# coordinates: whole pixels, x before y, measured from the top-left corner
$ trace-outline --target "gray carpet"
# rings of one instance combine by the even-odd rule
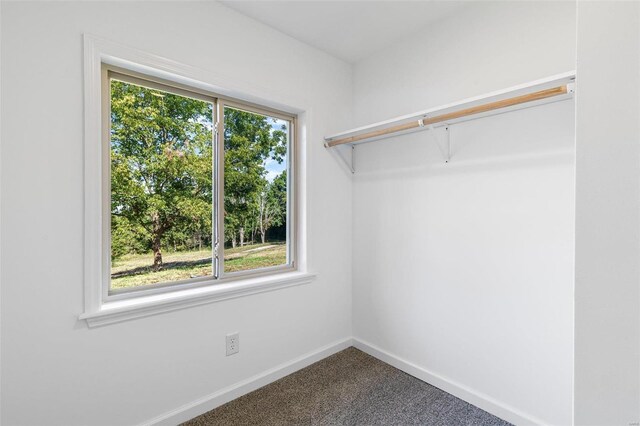
[[[485,425],[506,426],[508,423],[478,408],[351,347],[301,370],[184,423],[185,426],[236,425]]]

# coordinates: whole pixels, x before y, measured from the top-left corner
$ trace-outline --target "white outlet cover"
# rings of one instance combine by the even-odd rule
[[[234,333],[226,335],[226,356],[229,356],[235,354],[239,352],[239,333]]]

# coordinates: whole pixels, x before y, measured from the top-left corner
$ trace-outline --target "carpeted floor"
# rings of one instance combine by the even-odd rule
[[[183,424],[187,426],[220,425],[443,425],[485,425],[506,426],[508,423],[480,409],[366,354],[352,347],[206,413]]]

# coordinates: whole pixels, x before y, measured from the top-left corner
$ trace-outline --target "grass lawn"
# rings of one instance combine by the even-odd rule
[[[127,255],[113,261],[111,271],[111,289],[124,288],[212,275],[212,267],[211,263],[212,255],[211,249],[170,253],[163,253],[163,268],[158,271],[153,271],[153,254],[141,254]],[[286,247],[285,243],[276,243],[256,244],[224,250],[225,257],[224,266],[225,272],[232,272],[286,264]]]

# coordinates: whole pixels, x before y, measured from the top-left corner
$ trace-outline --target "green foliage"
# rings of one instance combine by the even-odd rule
[[[260,204],[262,196],[268,191],[269,183],[265,178],[266,172],[264,162],[268,159],[272,159],[280,163],[285,160],[287,145],[287,133],[284,125],[279,129],[273,129],[266,116],[226,107],[224,124],[225,164],[224,182],[225,198],[225,240],[235,242],[238,238],[241,231],[246,234],[260,227]],[[286,177],[284,191],[286,201]]]
[[[135,253],[141,253],[145,252],[149,249],[143,242],[149,239],[148,233],[143,227],[131,222],[127,218],[120,216],[112,216],[112,223],[111,246],[112,259],[118,258],[126,254]]]
[[[284,171],[274,179],[274,181],[268,186],[267,195],[268,202],[274,213],[273,220],[270,225],[273,226],[280,226],[286,221],[287,195],[287,173]]]
[[[266,237],[266,233],[269,228],[282,225],[286,220],[287,196],[286,190],[287,186],[287,180],[286,171],[284,171],[271,182],[265,182],[258,196],[257,209],[256,216],[258,220],[258,225],[263,244]]]
[[[210,103],[167,93],[123,82],[111,80],[111,125],[112,258],[127,253],[159,249],[165,236],[170,232],[186,234],[200,233],[206,235],[211,235],[212,183],[212,125],[213,109]]]

